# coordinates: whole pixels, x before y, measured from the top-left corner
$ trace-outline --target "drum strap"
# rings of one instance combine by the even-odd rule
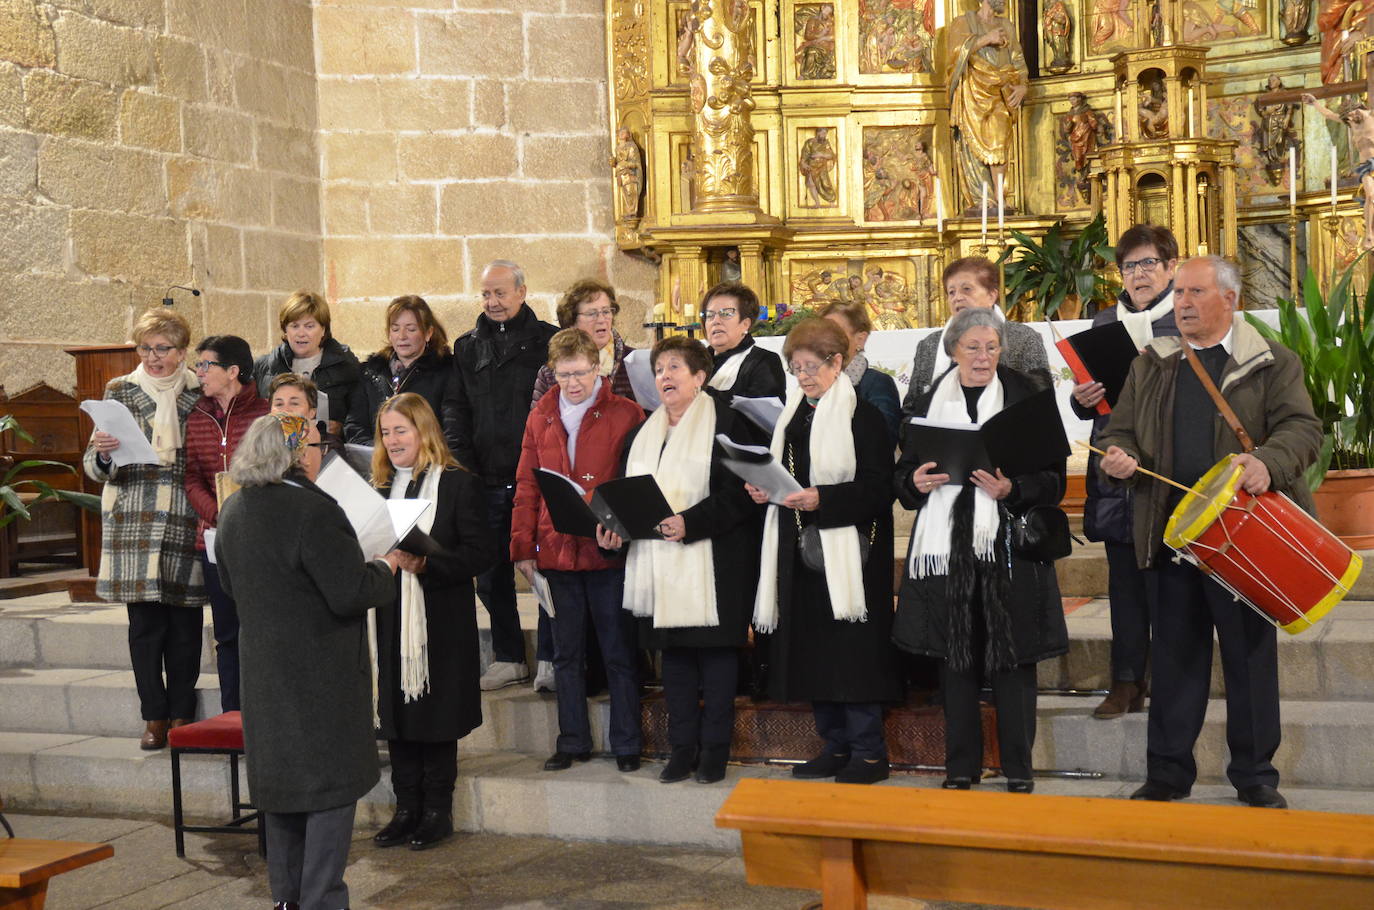
[[[1251,452],[1256,448],[1250,436],[1229,404],[1225,401],[1215,383],[1188,342],[1181,339],[1185,357],[1205,390],[1206,390],[1221,414],[1239,440],[1244,452]]]

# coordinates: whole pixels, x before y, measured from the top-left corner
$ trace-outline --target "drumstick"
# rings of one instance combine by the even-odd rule
[[[1185,492],[1192,492],[1191,488],[1186,486],[1160,474],[1151,471],[1137,465],[1136,471],[1158,480]],[[1106,452],[1085,442],[1075,440],[1074,444],[1082,446],[1099,455],[1106,456]]]

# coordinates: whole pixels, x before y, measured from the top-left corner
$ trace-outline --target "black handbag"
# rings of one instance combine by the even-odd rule
[[[804,565],[812,571],[823,574],[825,570],[823,549],[818,525],[801,525],[799,512],[795,512],[799,530],[798,545]],[[876,533],[876,521],[871,528],[868,538],[860,536],[859,541],[861,564],[866,565],[872,546],[873,539]]]
[[[1070,555],[1072,548],[1068,519],[1064,511],[1056,506],[1035,505],[1011,521],[1011,542],[1014,555],[1027,560],[1048,563]]]

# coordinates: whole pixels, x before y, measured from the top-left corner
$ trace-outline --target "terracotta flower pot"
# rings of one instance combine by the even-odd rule
[[[1333,470],[1327,473],[1323,482],[1314,495],[1318,517],[1322,524],[1351,548],[1358,550],[1374,548],[1374,469]]]

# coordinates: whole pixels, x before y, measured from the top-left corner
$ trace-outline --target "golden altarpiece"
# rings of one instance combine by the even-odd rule
[[[1239,260],[1246,278],[1248,307],[1264,307],[1289,290],[1292,264],[1324,274],[1357,258],[1365,225],[1344,128],[1298,100],[1297,91],[1314,91],[1336,110],[1335,86],[1364,78],[1363,60],[1374,26],[1374,0],[990,0],[650,0],[607,0],[607,41],[618,245],[661,261],[658,292],[670,321],[682,322],[705,288],[735,267],[768,305],[814,306],[829,300],[863,300],[881,329],[929,325],[945,319],[938,278],[948,260],[981,251],[995,258],[1012,229],[1038,236],[1060,219],[1079,227],[1104,210],[1112,237],[1137,220],[1171,226],[1185,255],[1213,251]],[[972,46],[1025,73],[1019,108],[1011,108],[1006,84],[970,102],[960,94],[969,77],[960,49]],[[1010,121],[1002,164],[989,165],[974,140],[999,114]],[[1004,28],[1003,42],[968,43],[990,27]],[[1363,91],[1344,103],[1364,103]]]

